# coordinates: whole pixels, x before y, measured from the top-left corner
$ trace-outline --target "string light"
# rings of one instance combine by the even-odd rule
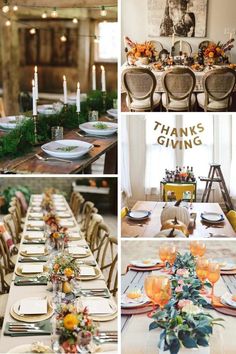
[[[78,22],[78,19],[77,18],[73,18],[72,22],[75,24],[79,23]]]
[[[60,38],[61,42],[66,42],[67,41],[67,37],[64,35],[63,34]]]
[[[56,6],[51,13],[51,17],[53,18],[57,18],[58,16],[58,15],[57,11]]]
[[[13,6],[13,11],[18,11],[18,6],[14,5],[16,6]]]
[[[40,16],[44,19],[48,18],[47,17],[47,12],[46,11]]]
[[[31,28],[29,31],[30,34],[32,35],[36,34],[36,29],[35,28]]]
[[[100,13],[102,17],[103,17],[107,16],[107,12],[104,6],[102,6],[101,9]]]
[[[8,20],[5,22],[5,26],[9,27],[10,25],[11,27],[11,22],[12,21]]]

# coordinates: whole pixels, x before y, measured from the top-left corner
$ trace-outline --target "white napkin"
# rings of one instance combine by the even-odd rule
[[[80,267],[80,275],[83,276],[93,276],[95,275],[95,271],[93,267],[88,267],[82,266],[84,267]]]
[[[24,299],[20,301],[20,305],[19,314],[27,315],[46,314],[47,314],[47,299],[37,298],[27,298],[29,299]]]
[[[42,273],[43,271],[43,265],[37,264],[25,264],[21,266],[21,272],[24,273]]]
[[[24,249],[23,252],[27,253],[28,254],[43,254],[45,253],[45,249],[43,245],[42,246],[40,245],[36,246],[30,246]]]
[[[114,308],[113,310],[109,303],[109,299],[97,298],[95,299],[87,298],[82,300],[82,303],[84,307],[87,307],[90,314],[99,314],[103,315],[108,314],[113,314],[114,312]]]
[[[76,246],[72,247],[69,247],[68,249],[70,254],[81,255],[79,254],[83,255],[86,255],[87,253],[87,249],[82,247]]]

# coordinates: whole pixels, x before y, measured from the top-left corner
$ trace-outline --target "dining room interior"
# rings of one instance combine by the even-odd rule
[[[236,7],[234,0],[224,0],[224,7],[221,0],[145,0],[138,3],[134,0],[121,0],[121,106],[122,112],[163,111],[196,111],[203,112],[236,111],[235,83],[236,79],[236,53],[234,44],[236,30],[234,14]]]
[[[86,353],[101,351],[105,353],[117,353],[118,331],[117,321],[118,257],[117,214],[117,178],[91,178],[67,177],[61,178],[14,177],[0,179],[0,258],[1,287],[0,302],[1,332],[1,352],[24,353],[28,352],[67,353],[81,352]]]
[[[177,353],[234,354],[236,344],[234,336],[235,324],[235,279],[236,270],[235,241],[216,240],[213,242],[208,240],[180,241],[175,240],[166,242],[158,240],[123,240],[121,247],[122,252],[121,263],[121,313],[122,353],[127,354],[162,353],[175,351]],[[200,327],[204,323],[208,328]]]
[[[2,158],[1,173],[30,173],[38,168],[38,173],[116,173],[117,125],[117,70],[118,48],[118,19],[117,0],[70,1],[43,1],[1,0],[0,23],[1,27],[0,48],[0,157]],[[74,160],[58,164],[43,159],[49,157],[65,158]],[[45,142],[50,144],[46,153],[40,148]],[[54,140],[64,140],[63,145],[58,149],[59,142],[55,144]],[[15,164],[22,168],[14,169]],[[20,155],[22,159],[14,159]]]
[[[121,167],[122,171],[121,186],[121,233],[123,237],[236,237],[235,212],[235,173],[236,169],[235,162],[236,147],[234,142],[235,118],[230,114],[224,113],[185,114],[178,114],[170,113],[167,121],[165,113],[154,113],[144,115],[140,114],[123,116],[121,128],[122,140]]]

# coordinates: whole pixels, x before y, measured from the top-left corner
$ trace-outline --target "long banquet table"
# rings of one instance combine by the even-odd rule
[[[121,339],[122,345],[122,354],[158,354],[159,350],[157,347],[158,339],[161,331],[159,329],[148,332],[149,324],[153,321],[147,317],[147,313],[144,314],[134,315],[122,315],[121,322],[121,327],[122,335]],[[224,315],[213,310],[208,310],[213,317],[225,319],[224,320],[223,324],[225,328],[217,326],[214,327],[213,334],[210,340],[210,354],[235,354],[236,343],[235,328],[236,321],[235,317]],[[143,291],[144,281],[145,277],[152,272],[138,272],[130,269],[122,278],[121,285],[121,295],[127,292],[129,288],[133,290],[135,286]],[[222,295],[227,291],[235,294],[236,284],[236,276],[230,275],[222,276],[219,281],[215,285],[215,295],[218,296]],[[164,274],[160,271],[155,271],[154,274]],[[199,354],[200,354],[206,351],[199,350]]]
[[[16,337],[4,336],[4,330],[7,322],[16,320],[12,319],[10,315],[10,310],[12,306],[17,300],[22,299],[28,296],[45,297],[46,295],[50,297],[51,293],[47,290],[47,286],[36,285],[34,286],[18,286],[14,285],[15,273],[10,287],[9,296],[6,308],[5,315],[0,341],[0,353],[7,353],[10,349],[22,344],[30,344],[38,341],[50,346],[51,340],[50,336],[30,336]],[[81,288],[92,289],[103,288],[107,288],[105,280],[101,273],[101,276],[95,280],[85,281],[81,281]],[[97,322],[100,330],[105,331],[117,331],[117,318],[106,322]],[[70,213],[75,225],[73,228],[69,228],[69,231],[75,231],[80,234],[80,227],[75,218],[65,198],[63,198],[65,205]],[[117,351],[117,345],[112,343],[107,344],[102,344],[101,351],[105,353],[112,350],[112,353]],[[29,233],[26,226],[29,219],[29,215],[31,207],[29,207],[27,212],[25,225],[22,236],[21,243],[19,249],[19,255],[23,245],[24,236]],[[82,238],[78,241],[72,241],[75,246],[87,246],[86,240]],[[84,259],[87,261],[96,261],[92,253],[92,254]],[[15,269],[20,264],[17,258]],[[35,197],[38,195],[32,195],[31,200]],[[98,264],[97,267],[99,269]]]
[[[147,220],[141,221],[135,221],[131,220],[127,217],[122,218],[121,232],[122,237],[155,237],[161,228],[161,223],[160,218],[162,210],[166,203],[164,202],[141,201],[137,201],[132,209],[133,210],[147,210],[151,211],[151,215]],[[210,225],[206,223],[203,223],[200,216],[202,212],[214,212],[218,213],[223,214],[223,211],[218,203],[192,203],[192,208],[188,210],[191,213],[196,213],[195,227],[191,230],[189,238],[202,238],[209,237],[211,232],[214,235],[219,235],[230,237],[235,237],[236,234],[231,225],[226,217],[224,221],[220,224],[214,225]]]

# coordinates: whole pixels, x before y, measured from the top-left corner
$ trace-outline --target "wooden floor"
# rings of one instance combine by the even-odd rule
[[[121,95],[121,111],[123,112],[127,112],[129,111],[126,104],[126,95],[127,94],[123,93]],[[230,111],[232,112],[236,112],[236,91],[233,96],[233,103]],[[197,111],[199,112],[203,112],[203,110],[199,107],[197,107]],[[160,111],[160,109],[158,108],[156,109],[154,110],[156,111]],[[163,111],[165,111],[164,108]]]

